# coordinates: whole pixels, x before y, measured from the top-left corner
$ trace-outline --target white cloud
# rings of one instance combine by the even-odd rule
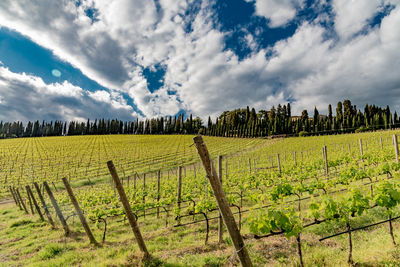
[[[301,70],[303,65],[306,72],[297,77],[291,78],[287,82],[288,93],[296,100],[295,111],[299,112],[304,107],[311,108],[315,105],[322,110],[326,110],[328,103],[335,105],[337,100],[350,99],[361,108],[367,103],[382,105],[388,104],[399,110],[400,106],[396,99],[400,92],[400,78],[396,70],[400,69],[400,56],[397,51],[400,47],[400,36],[395,29],[400,21],[400,7],[398,7],[383,19],[381,27],[370,32],[366,35],[361,35],[351,41],[333,46],[329,46],[327,41],[323,41],[321,29],[315,26],[303,25],[294,36],[288,40],[286,45],[277,51],[277,57],[273,59],[278,67],[277,71],[283,76],[288,66],[292,65]],[[304,49],[308,52],[301,52],[302,57],[288,57],[285,52],[301,35],[305,45],[296,44],[297,50]],[[312,38],[305,33],[310,30],[314,31],[314,44],[309,47],[305,44]],[[293,69],[289,69],[289,77],[297,72]]]
[[[14,121],[18,120],[22,121],[42,119],[49,120],[84,120],[88,118],[97,118],[104,117],[108,118],[115,117],[117,113],[121,119],[132,119],[132,108],[124,103],[118,102],[118,95],[111,97],[110,93],[108,95],[115,100],[107,101],[102,101],[105,99],[96,99],[91,97],[91,93],[73,85],[68,82],[47,84],[39,77],[34,76],[23,73],[15,73],[4,67],[0,67],[0,120],[7,121]]]
[[[301,7],[303,4],[303,0],[256,0],[256,13],[257,15],[266,17],[269,21],[269,27],[279,27],[285,25],[295,17],[297,12],[297,8]]]
[[[347,39],[364,28],[366,26],[367,20],[371,18],[377,11],[377,8],[384,2],[381,0],[354,0],[350,1],[346,0],[333,0],[333,9],[336,15],[335,20],[335,29],[342,39]]]
[[[11,84],[19,94],[25,90],[36,100],[40,88],[44,92],[46,103],[56,99],[50,110],[58,110],[51,116],[74,117],[86,117],[97,114],[121,114],[127,117],[137,115],[121,96],[121,92],[129,94],[137,107],[144,116],[172,115],[182,109],[204,118],[209,115],[217,115],[225,110],[247,106],[265,109],[291,98],[295,100],[294,113],[305,108],[312,109],[314,105],[323,110],[330,104],[347,97],[359,104],[371,103],[399,105],[393,100],[400,87],[398,73],[400,40],[398,28],[400,18],[399,5],[383,20],[381,26],[372,29],[364,35],[352,36],[365,27],[367,21],[389,1],[334,1],[333,8],[335,13],[334,24],[339,40],[327,39],[327,30],[315,23],[302,23],[293,36],[266,49],[255,51],[256,43],[250,33],[245,39],[254,52],[242,61],[231,51],[225,51],[225,34],[215,29],[211,5],[207,0],[201,2],[201,9],[191,22],[193,31],[189,33],[185,32],[187,1],[159,0],[160,10],[153,1],[103,0],[81,1],[83,5],[78,8],[71,2],[46,0],[2,0],[0,4],[0,25],[13,29],[27,36],[40,45],[52,50],[55,55],[79,68],[86,75],[111,90],[89,92],[68,83],[53,85],[39,84],[40,78],[21,74],[11,74],[14,78],[0,79],[0,88],[3,98],[0,107],[9,101],[16,102],[13,91],[7,87]],[[256,0],[256,14],[268,17],[270,27],[282,26],[294,18],[298,10],[304,5],[303,1],[269,1]],[[164,86],[155,92],[150,92],[142,70],[147,67],[153,68],[157,63],[166,67]],[[12,114],[13,118],[42,115],[47,113],[28,109],[24,114],[22,108]],[[98,9],[98,21],[93,23],[85,14],[84,7],[94,7]],[[61,101],[61,96],[71,102],[68,106]],[[326,14],[315,21],[328,21]],[[84,102],[91,108],[76,108]],[[41,108],[37,99],[33,106]],[[397,0],[391,4],[398,4]]]

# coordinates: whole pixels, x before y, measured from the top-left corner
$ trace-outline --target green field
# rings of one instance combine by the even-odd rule
[[[192,143],[192,136],[186,135],[104,135],[100,136],[80,136],[12,139],[0,140],[0,170],[1,184],[6,187],[9,185],[22,186],[29,183],[46,181],[51,182],[59,182],[63,176],[75,181],[87,181],[96,180],[109,174],[106,164],[107,160],[112,160],[122,173],[123,177],[133,176],[131,175],[172,169],[178,166],[185,166],[199,161]],[[210,145],[210,152],[213,157],[220,155],[226,155],[264,145],[267,141],[259,139],[232,139],[217,137],[205,137],[206,142]]]
[[[140,253],[108,171],[106,161],[113,160],[122,182],[132,209],[136,216],[147,247],[153,257],[150,266],[226,266],[238,264],[228,233],[224,230],[223,241],[220,245],[217,237],[218,211],[214,196],[192,141],[193,136],[157,136],[112,135],[98,136],[54,137],[0,140],[2,198],[12,199],[8,190],[10,185],[19,188],[29,215],[12,203],[0,204],[0,264],[7,266],[61,266],[72,265],[95,266],[137,266],[140,262]],[[346,230],[365,226],[399,216],[400,191],[399,186],[400,166],[397,162],[392,137],[397,131],[383,131],[370,133],[279,139],[245,139],[204,137],[214,162],[214,167],[218,168],[217,155],[222,155],[221,168],[223,187],[229,203],[245,239],[246,247],[255,266],[295,266],[299,264],[296,237],[300,236],[304,265],[309,266],[346,266],[348,259],[348,233],[322,241],[318,239]],[[352,233],[352,262],[364,266],[400,266],[399,247],[394,244],[389,229],[389,221]],[[41,222],[37,213],[32,214],[24,186],[48,181],[73,233],[66,238],[51,206],[50,211],[58,229],[52,230],[48,223]],[[100,246],[90,245],[82,226],[74,213],[74,209],[61,181],[62,176],[68,178],[78,201]],[[398,242],[399,224],[393,220],[393,239]],[[182,181],[182,194],[178,196],[178,175]],[[255,239],[255,235],[267,235],[273,233],[270,237]],[[325,163],[322,150],[326,146],[327,163]],[[50,205],[48,195],[44,194],[46,201]]]

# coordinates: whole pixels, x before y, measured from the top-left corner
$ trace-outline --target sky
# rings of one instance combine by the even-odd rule
[[[362,110],[365,104],[389,105],[393,109],[400,111],[400,0],[145,0],[0,0],[0,121],[51,120],[82,120],[100,118],[116,118],[126,120],[149,118],[186,113],[206,119],[209,115],[214,118],[224,111],[248,106],[267,110],[279,104],[291,103],[293,115],[298,114],[304,109],[312,111],[316,105],[320,113],[325,113],[329,103],[335,107],[337,102],[348,98]]]

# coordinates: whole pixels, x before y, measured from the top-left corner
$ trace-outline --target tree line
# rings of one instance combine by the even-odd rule
[[[303,110],[300,116],[292,116],[290,103],[283,105],[279,104],[275,109],[274,105],[269,111],[265,110],[257,111],[248,107],[224,112],[213,121],[210,116],[205,126],[199,116],[195,118],[191,115],[185,118],[184,114],[172,116],[141,120],[137,119],[133,121],[124,121],[116,119],[97,119],[84,122],[78,121],[41,121],[27,122],[26,127],[21,121],[11,122],[0,122],[0,138],[81,135],[126,134],[200,134],[212,136],[237,137],[262,137],[288,135],[302,135],[329,134],[393,128],[399,126],[400,122],[396,111],[393,116],[388,105],[385,109],[374,105],[366,105],[363,111],[359,110],[348,100],[344,100],[343,103],[338,101],[334,117],[332,107],[329,103],[327,115],[321,115],[315,106],[313,116],[309,116],[307,110]]]

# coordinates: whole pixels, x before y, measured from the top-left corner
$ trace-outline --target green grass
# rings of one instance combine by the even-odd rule
[[[129,225],[118,220],[110,221],[108,227],[106,242],[97,248],[90,244],[79,222],[68,221],[73,232],[72,237],[64,237],[62,229],[59,224],[57,229],[52,230],[48,224],[40,221],[37,215],[28,215],[17,209],[13,203],[0,206],[0,252],[1,266],[136,266],[141,263],[140,254]],[[226,232],[224,236],[225,244],[217,245],[217,230],[216,222],[211,224],[210,240],[206,246],[204,242],[204,225],[200,224],[181,228],[165,227],[164,220],[152,217],[147,219],[145,224],[141,219],[139,224],[149,250],[153,257],[150,261],[141,264],[145,266],[225,266],[239,263],[233,258],[233,248]],[[341,224],[319,224],[309,228],[302,235],[302,243],[304,258],[306,266],[346,266],[347,254],[347,235],[339,236],[319,243],[318,238],[340,231]],[[400,266],[400,245],[392,245],[387,224],[382,225],[353,233],[353,257],[358,266]],[[294,240],[287,240],[282,235],[259,240],[246,239],[247,248],[255,266],[297,266],[296,244]],[[380,220],[383,215],[379,210],[372,210],[360,221],[353,222],[355,226]],[[96,239],[100,242],[102,234],[102,225],[98,229],[94,224],[90,224]],[[400,243],[400,222],[394,222],[396,240]],[[246,237],[249,232],[245,224],[242,232]]]

